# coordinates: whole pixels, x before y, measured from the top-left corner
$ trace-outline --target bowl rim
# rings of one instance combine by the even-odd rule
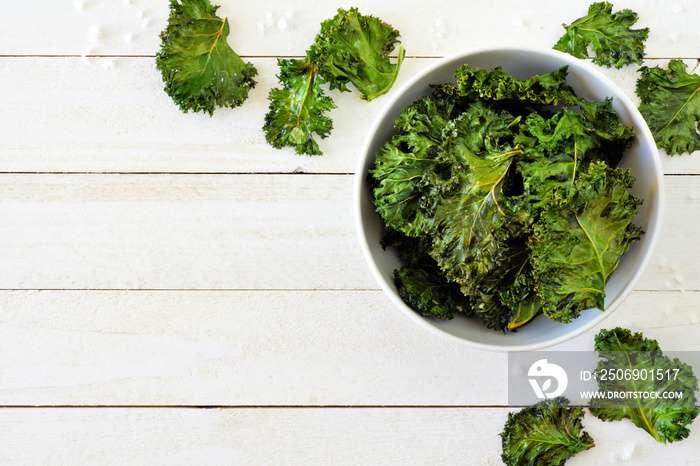
[[[648,267],[659,239],[664,214],[665,200],[664,178],[659,152],[651,132],[637,107],[625,92],[591,63],[553,49],[534,46],[512,45],[500,45],[473,48],[441,57],[417,72],[392,93],[370,125],[363,142],[360,156],[356,164],[353,189],[353,210],[355,226],[363,256],[372,273],[383,291],[390,299],[405,315],[425,329],[444,338],[481,350],[498,352],[533,351],[551,347],[565,342],[583,334],[609,317],[630,294]],[[470,56],[495,52],[521,52],[541,54],[558,60],[565,64],[582,67],[618,94],[615,99],[619,101],[629,113],[634,122],[635,129],[644,133],[646,139],[652,143],[656,156],[652,158],[654,182],[658,189],[655,206],[649,217],[649,225],[654,226],[651,232],[645,232],[647,252],[642,258],[633,274],[610,305],[596,317],[564,334],[532,343],[508,345],[508,346],[479,342],[460,337],[435,326],[405,303],[387,282],[373,259],[363,226],[362,215],[362,195],[365,188],[366,167],[373,137],[396,103],[407,92],[427,75],[451,62],[459,61],[466,62]]]

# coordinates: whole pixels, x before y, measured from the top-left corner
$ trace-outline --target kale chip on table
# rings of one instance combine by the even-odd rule
[[[538,466],[563,465],[573,456],[595,446],[593,438],[583,429],[582,420],[584,416],[583,408],[570,406],[568,399],[562,396],[542,401],[524,408],[519,411],[509,413],[506,423],[501,433],[502,447],[502,461],[509,466],[529,465]]]
[[[230,30],[228,18],[220,18],[216,13],[219,7],[213,5],[207,0],[171,0],[168,24],[161,34],[161,47],[156,56],[156,67],[161,72],[166,92],[183,112],[205,112],[211,116],[216,108],[235,107],[239,106],[248,99],[249,92],[256,84],[257,69],[250,63],[245,62],[231,47],[227,41]]]
[[[687,71],[687,66],[682,60],[674,59],[669,61],[668,68],[643,66],[639,69],[641,75],[636,84],[636,92],[641,101],[639,110],[648,124],[658,146],[663,148],[670,155],[674,155],[693,152],[700,149],[700,135],[696,129],[700,118],[700,75]]]
[[[644,430],[660,443],[677,442],[687,438],[690,432],[688,427],[700,413],[695,393],[698,389],[698,381],[691,366],[677,358],[672,358],[663,353],[657,341],[646,337],[641,333],[618,327],[610,330],[602,330],[595,336],[595,349],[601,358],[595,371],[599,391],[605,393],[613,393],[624,395],[613,398],[592,398],[590,412],[603,421],[618,421],[627,418],[636,426]],[[610,376],[610,374],[620,374],[625,376]]]
[[[292,147],[297,154],[316,155],[323,154],[316,138],[326,139],[333,130],[333,123],[328,113],[337,106],[331,97],[325,93],[325,87],[330,90],[349,91],[348,83],[358,90],[363,100],[370,101],[388,92],[395,82],[405,56],[405,49],[399,45],[396,63],[391,63],[390,55],[399,42],[399,31],[380,19],[371,15],[362,15],[357,8],[344,9],[340,7],[335,16],[321,23],[320,31],[303,59],[278,59],[280,70],[278,75],[279,87],[271,89],[269,96],[270,103],[263,127],[266,141],[274,148]]]
[[[577,19],[570,24],[564,24],[565,33],[555,45],[554,49],[568,53],[578,58],[587,58],[589,46],[594,54],[593,62],[601,66],[620,68],[629,64],[641,64],[644,56],[645,43],[649,34],[649,28],[634,29],[630,28],[638,21],[638,14],[628,8],[612,13],[613,5],[609,2],[597,2],[590,5],[587,15]]]

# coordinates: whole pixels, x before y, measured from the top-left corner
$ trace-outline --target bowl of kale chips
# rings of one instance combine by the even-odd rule
[[[517,351],[538,349],[561,343],[590,329],[612,313],[632,291],[649,262],[660,231],[663,205],[663,178],[657,149],[646,123],[630,99],[592,64],[553,50],[513,47],[474,51],[438,60],[418,73],[393,94],[368,133],[356,172],[354,213],[361,246],[373,274],[393,302],[418,324],[449,338],[486,350]]]

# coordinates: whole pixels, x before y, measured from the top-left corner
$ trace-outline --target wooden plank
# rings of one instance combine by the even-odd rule
[[[379,291],[130,291],[0,291],[0,406],[42,405],[277,406],[371,405],[378,406],[480,406],[507,405],[507,354],[473,350],[425,331],[407,318]],[[626,327],[658,340],[665,350],[696,351],[700,311],[698,292],[634,292],[626,303],[601,324],[601,328]],[[597,328],[553,350],[591,351]]]
[[[136,292],[75,292],[1,292],[0,363],[4,373],[0,383],[0,405],[46,404],[51,405],[220,405],[443,404],[491,404],[506,397],[504,383],[485,391],[480,385],[493,377],[503,382],[507,373],[493,374],[492,367],[504,367],[504,354],[471,351],[465,347],[452,345],[419,328],[397,310],[381,292]]]
[[[290,147],[278,151],[266,143],[262,129],[269,104],[267,98],[270,88],[277,85],[278,67],[274,58],[252,60],[259,70],[259,82],[244,105],[235,109],[218,109],[212,117],[200,114],[183,114],[163,91],[163,84],[151,57],[111,58],[70,58],[0,57],[0,99],[13,118],[6,118],[0,126],[0,172],[175,172],[186,173],[271,172],[354,173],[361,143],[390,95],[419,70],[433,63],[435,59],[407,59],[396,85],[388,95],[368,102],[359,99],[357,93],[329,92],[339,107],[329,113],[335,123],[331,137],[319,141],[325,155],[319,157],[299,156]],[[700,173],[700,157],[684,156],[670,157],[661,152],[665,173]],[[628,67],[622,70],[601,69],[638,104],[635,93],[636,69]],[[665,66],[666,60],[647,61],[649,66]]]
[[[71,289],[91,288],[226,289],[264,289],[367,288],[375,285],[357,245],[351,209],[352,176],[265,175],[213,176],[209,175],[8,175],[0,178],[0,213],[11,221],[0,225],[0,255],[3,265],[0,271],[0,288]]]
[[[401,41],[410,56],[444,56],[469,48],[511,43],[545,47],[552,47],[564,32],[561,24],[569,23],[586,14],[590,2],[586,0],[571,0],[564,10],[558,0],[545,0],[532,4],[515,0],[498,0],[488,3],[470,1],[433,4],[424,2],[375,2],[368,0],[358,0],[352,3],[364,14],[372,14],[391,24],[401,32]],[[115,55],[153,55],[159,49],[159,34],[167,23],[168,3],[156,0],[128,0],[108,2],[89,0],[76,0],[68,2],[46,2],[30,7],[17,3],[8,5],[9,9],[0,21],[6,39],[0,46],[0,55],[21,55],[44,54],[61,55],[99,54]],[[275,0],[263,0],[256,2],[236,2],[232,0],[219,0],[219,15],[229,18],[231,31],[229,42],[241,55],[256,56],[303,55],[319,31],[321,22],[335,15],[338,5],[318,0],[306,0],[292,4]],[[671,5],[661,5],[653,0],[626,0],[615,3],[615,11],[629,7],[640,15],[635,28],[647,27],[651,29],[647,45],[648,57],[695,57],[698,39],[693,0],[677,0]],[[33,27],[32,40],[26,40],[26,27],[30,23]]]
[[[0,410],[0,440],[4,445],[0,457],[3,464],[193,464],[272,464],[305,465],[311,464],[490,465],[500,464],[501,444],[499,435],[507,418],[508,408],[456,409],[445,408],[311,409],[94,409],[84,408],[38,409],[24,408]],[[693,429],[690,438],[667,446],[655,441],[645,432],[626,421],[604,423],[585,413],[584,428],[594,439],[596,446],[577,455],[566,464],[575,465],[599,465],[631,462],[640,465],[664,464],[685,465],[695,464],[700,451],[697,429]]]
[[[327,175],[127,175],[121,174],[25,175],[0,175],[0,217],[13,220],[0,224],[0,289],[378,289],[357,243],[352,210],[353,176]],[[700,290],[700,250],[687,248],[688,233],[700,196],[695,177],[667,177],[667,198],[663,229],[657,251],[637,288],[644,290]]]
[[[667,176],[665,180],[665,191],[666,199],[660,239],[657,249],[647,270],[636,288],[641,289],[672,290],[684,291],[697,289],[700,285],[700,258],[694,257],[695,246],[691,244],[695,236],[693,224],[696,214],[700,197],[700,188],[697,177]]]

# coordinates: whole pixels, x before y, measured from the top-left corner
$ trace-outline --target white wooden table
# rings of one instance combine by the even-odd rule
[[[585,14],[590,1],[445,1],[363,1],[338,4],[321,0],[236,2],[221,0],[220,15],[230,17],[232,46],[259,69],[258,84],[243,107],[216,111],[214,116],[181,113],[166,94],[153,61],[168,14],[167,0],[4,1],[0,22],[0,404],[0,463],[14,464],[500,464],[500,432],[508,412],[506,354],[476,351],[444,340],[417,327],[385,298],[364,262],[356,240],[351,207],[354,169],[362,140],[385,100],[361,101],[356,94],[331,92],[339,108],[333,111],[334,133],[320,144],[326,155],[311,158],[267,146],[262,130],[269,88],[276,85],[277,57],[300,56],[312,42],[321,24],[341,6],[377,16],[399,28],[407,56],[396,86],[436,59],[468,48],[511,43],[551,47],[563,32],[561,25]],[[603,324],[641,330],[669,350],[700,350],[700,251],[698,232],[700,153],[671,157],[661,152],[667,191],[663,235],[650,267],[627,302]],[[685,442],[663,446],[627,422],[611,425],[587,415],[584,422],[598,446],[571,460],[569,464],[700,464],[700,421]],[[699,11],[695,0],[627,0],[614,3],[615,10],[632,7],[641,17],[636,27],[650,27],[646,65],[653,66],[680,56],[694,68],[700,53]],[[636,66],[603,71],[635,100]],[[591,349],[594,330],[556,349]]]

